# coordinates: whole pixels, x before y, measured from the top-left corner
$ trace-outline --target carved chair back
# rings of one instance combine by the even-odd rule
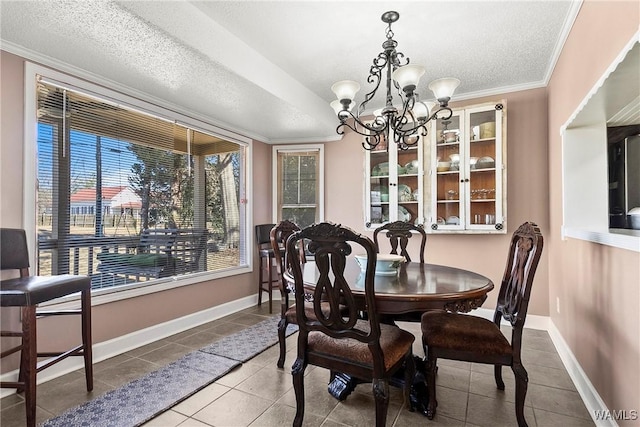
[[[498,297],[496,310],[494,316],[494,321],[499,327],[502,317],[513,326],[512,346],[518,350],[520,342],[528,307],[532,285],[543,247],[543,237],[537,225],[531,222],[525,222],[513,233],[508,254],[507,262]]]
[[[287,241],[287,255],[291,257],[290,266],[295,285],[295,294],[299,329],[298,354],[306,352],[307,338],[310,332],[317,331],[334,338],[351,338],[368,344],[373,357],[374,372],[380,375],[384,372],[384,360],[380,346],[380,326],[374,296],[374,277],[377,254],[375,244],[367,237],[356,233],[350,229],[334,223],[319,223],[293,234]],[[347,256],[352,253],[353,247],[367,254],[367,263],[364,280],[365,307],[358,305],[344,275]],[[313,289],[313,306],[315,317],[311,318],[306,315],[304,308],[305,294],[308,290],[305,286],[299,255],[296,246],[303,238],[308,241],[307,250],[314,255],[315,264],[319,272],[317,281]],[[359,319],[359,311],[364,309],[368,312],[368,321],[356,324]]]
[[[289,220],[284,220],[273,227],[270,231],[270,244],[275,256],[278,274],[280,278],[280,285],[281,295],[286,301],[285,303],[288,308],[288,291],[283,274],[287,270],[291,259],[285,255],[285,244],[290,235],[297,231],[300,231],[300,227],[291,221]],[[298,248],[299,258],[302,263],[306,262],[304,250],[304,242],[301,242]]]
[[[391,246],[391,254],[398,254],[398,246],[400,249],[400,255],[404,256],[408,263],[412,261],[407,250],[408,240],[414,234],[411,232],[417,232],[421,236],[420,251],[420,262],[424,264],[424,252],[426,244],[426,234],[423,228],[404,221],[395,221],[381,226],[374,230],[373,236],[375,245],[378,251],[380,247],[379,245],[378,234],[384,231],[386,232],[386,237],[389,238]]]

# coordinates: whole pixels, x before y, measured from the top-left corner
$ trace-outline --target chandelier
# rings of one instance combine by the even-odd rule
[[[447,105],[460,81],[454,78],[442,78],[431,82],[428,86],[433,92],[438,102],[422,102],[415,91],[420,78],[425,72],[425,68],[419,65],[409,65],[410,60],[400,52],[396,51],[397,43],[393,38],[394,34],[390,25],[399,19],[399,12],[389,11],[382,15],[381,20],[389,25],[386,30],[386,39],[382,45],[383,51],[373,61],[367,81],[374,86],[372,91],[366,94],[355,115],[351,110],[355,104],[354,99],[361,86],[355,81],[345,80],[335,83],[331,88],[338,98],[331,103],[340,122],[335,132],[343,136],[346,127],[365,137],[363,147],[368,150],[374,150],[382,140],[389,141],[390,133],[399,148],[405,150],[419,142],[419,135],[426,136],[428,131],[426,125],[429,121],[440,118],[447,121],[452,115],[452,111]],[[360,118],[370,100],[374,97],[382,82],[382,71],[386,69],[386,104],[382,109],[374,112],[373,121],[364,121]],[[393,105],[392,86],[397,90],[402,105],[398,107]]]

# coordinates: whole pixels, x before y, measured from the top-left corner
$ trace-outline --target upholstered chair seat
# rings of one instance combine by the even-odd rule
[[[513,350],[509,342],[493,321],[482,318],[465,315],[457,315],[452,313],[436,311],[423,314],[422,332],[426,339],[426,346],[443,350],[453,350],[463,353],[469,350],[469,359],[476,359],[478,354],[491,355],[496,358],[495,364],[501,361],[509,361],[512,356]]]
[[[366,343],[353,339],[339,339],[333,338],[321,332],[309,332],[308,345],[309,351],[319,354],[323,354],[327,357],[335,357],[339,359],[347,360],[351,363],[360,365],[369,369],[373,369],[373,359],[371,351]],[[415,337],[410,333],[395,326],[384,324],[380,324],[381,335],[380,344],[385,363],[385,369],[389,370],[406,356],[407,349],[411,347]],[[369,321],[357,320],[355,328],[364,332],[370,332]]]

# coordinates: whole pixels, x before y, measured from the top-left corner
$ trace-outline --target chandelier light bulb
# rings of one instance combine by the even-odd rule
[[[420,79],[425,72],[425,67],[418,65],[406,65],[396,69],[392,74],[392,77],[405,92],[410,93],[414,91],[418,84]]]
[[[334,83],[330,89],[335,93],[338,101],[342,102],[345,100],[353,101],[357,92],[360,90],[360,86],[357,82],[349,80],[345,80]]]
[[[343,107],[342,103],[338,100],[335,100],[330,103],[330,105],[333,109],[335,112],[338,116],[340,112],[343,111]],[[355,104],[352,100],[348,108],[348,111],[351,111]]]
[[[445,100],[445,106],[449,100],[452,96],[455,90],[460,84],[460,80],[453,78],[443,78],[432,81],[429,85],[428,88],[433,91],[436,98],[439,101]]]
[[[430,114],[431,109],[436,104],[432,102],[428,102],[416,101],[412,109],[412,112],[415,118],[419,121],[426,121]],[[430,106],[426,104],[433,104]]]

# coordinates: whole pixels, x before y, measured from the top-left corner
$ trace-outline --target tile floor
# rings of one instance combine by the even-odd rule
[[[291,425],[295,412],[295,400],[289,368],[295,357],[295,333],[287,340],[288,352],[284,371],[276,367],[278,348],[274,346],[169,410],[146,423],[144,427],[161,426],[274,426]],[[218,338],[263,320],[270,314],[264,306],[248,309],[95,364],[93,393],[86,393],[83,371],[76,371],[38,386],[37,417],[39,423],[67,409],[106,392],[159,367]],[[401,391],[392,386],[387,425],[397,427],[423,425],[444,426],[515,426],[513,373],[507,368],[502,370],[507,390],[496,390],[492,366],[440,360],[438,375],[438,412],[433,421],[404,409]],[[529,373],[529,386],[525,404],[525,416],[530,426],[549,427],[594,426],[593,421],[562,364],[547,332],[528,329],[523,338],[523,362]],[[309,366],[305,383],[306,407],[304,426],[374,426],[374,407],[370,386],[362,383],[345,401],[339,402],[327,393],[328,370]],[[21,427],[25,425],[23,397],[14,394],[0,400],[0,426],[5,427]],[[422,355],[419,324],[401,323],[402,327],[416,334],[415,354]]]

